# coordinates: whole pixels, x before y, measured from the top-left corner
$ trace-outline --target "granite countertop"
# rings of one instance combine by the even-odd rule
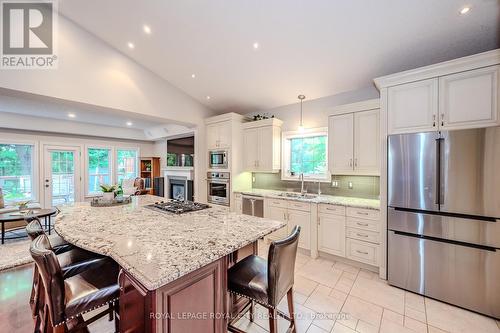
[[[235,191],[233,192],[238,193],[256,196],[262,196],[262,197],[297,201],[313,203],[321,203],[339,205],[358,208],[380,210],[380,200],[350,197],[323,195],[318,196],[312,193],[306,194],[309,196],[305,198],[297,197],[287,197],[282,195],[285,193],[292,193],[297,194],[299,193],[274,190],[260,189],[249,189],[251,190]]]
[[[154,290],[174,280],[237,250],[286,225],[277,221],[229,212],[227,208],[214,206],[204,210],[177,215],[149,209],[143,206],[166,199],[149,195],[133,197],[133,202],[127,205],[111,207],[91,207],[89,203],[77,203],[60,207],[61,213],[56,217],[55,230],[67,241],[82,248],[111,257],[121,266],[149,290]]]

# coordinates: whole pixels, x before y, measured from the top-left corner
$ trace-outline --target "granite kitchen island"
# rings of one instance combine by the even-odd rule
[[[228,268],[246,256],[257,252],[257,240],[272,232],[286,226],[281,222],[228,212],[227,208],[215,207],[179,215],[156,210],[146,206],[164,198],[147,195],[134,197],[131,204],[113,207],[91,207],[89,203],[79,203],[62,207],[61,212],[56,218],[55,229],[65,240],[79,247],[108,256],[115,260],[121,267],[119,278],[120,290],[120,332],[226,332],[227,316],[233,314],[246,305],[246,300],[228,294],[226,273]]]

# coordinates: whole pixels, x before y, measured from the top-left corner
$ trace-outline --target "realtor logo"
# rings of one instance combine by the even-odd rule
[[[38,1],[34,2],[18,1],[1,1],[1,13],[2,25],[1,23],[2,51],[1,66],[3,69],[12,68],[16,69],[43,68],[56,68],[57,62],[57,57],[54,52],[55,48],[56,14],[54,1]]]

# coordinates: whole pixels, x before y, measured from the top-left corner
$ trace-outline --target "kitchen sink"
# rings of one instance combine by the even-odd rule
[[[291,198],[310,199],[313,199],[317,197],[317,195],[313,194],[308,194],[294,193],[286,192],[284,193],[280,193],[278,196],[282,197]]]

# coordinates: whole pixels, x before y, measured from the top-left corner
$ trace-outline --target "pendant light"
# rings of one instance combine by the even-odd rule
[[[298,98],[300,101],[300,123],[298,129],[299,132],[303,132],[304,131],[303,120],[303,100],[307,97],[304,95],[299,95]]]

